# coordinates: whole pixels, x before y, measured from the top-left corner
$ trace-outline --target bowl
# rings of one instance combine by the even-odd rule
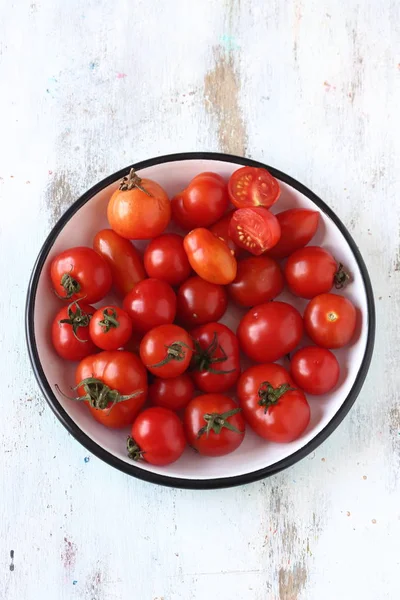
[[[62,216],[52,230],[41,249],[33,269],[28,291],[26,311],[26,336],[31,363],[38,383],[51,408],[64,426],[85,448],[110,465],[128,474],[153,483],[186,488],[216,488],[244,484],[272,475],[292,465],[310,453],[332,433],[347,414],[359,394],[368,370],[373,351],[375,328],[375,315],[373,294],[367,270],[357,246],[342,222],[328,206],[310,190],[289,176],[276,169],[246,158],[214,153],[184,153],[153,158],[127,167],[98,183],[77,200]],[[127,457],[125,444],[129,430],[111,430],[96,422],[83,404],[70,401],[56,392],[55,384],[67,391],[74,382],[75,363],[64,362],[53,350],[50,338],[50,325],[61,303],[52,291],[49,275],[49,266],[53,257],[68,247],[83,245],[91,246],[95,232],[107,226],[106,209],[109,198],[121,179],[133,166],[140,176],[151,178],[163,186],[171,197],[186,186],[192,177],[203,171],[214,171],[228,178],[232,172],[243,165],[267,168],[280,182],[282,193],[273,213],[294,207],[317,209],[320,213],[320,226],[311,244],[325,246],[352,273],[352,280],[344,292],[358,308],[358,324],[355,338],[352,344],[335,352],[341,366],[341,376],[337,386],[332,392],[321,397],[309,396],[312,416],[309,426],[300,438],[288,444],[269,443],[255,435],[248,426],[243,444],[232,454],[218,458],[200,457],[188,447],[177,462],[165,467],[156,467],[143,462],[134,463]],[[221,321],[235,330],[243,311],[232,307]],[[302,312],[307,303],[284,291],[279,298],[290,301]]]

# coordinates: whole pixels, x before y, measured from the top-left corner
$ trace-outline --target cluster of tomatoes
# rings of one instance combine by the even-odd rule
[[[326,249],[308,245],[318,228],[319,212],[295,208],[273,215],[269,209],[279,199],[280,187],[275,178],[265,169],[245,167],[235,171],[227,182],[217,173],[202,173],[193,178],[187,188],[170,200],[162,187],[150,179],[140,179],[132,169],[109,200],[107,215],[111,228],[97,232],[92,247],[74,247],[54,257],[51,266],[51,282],[58,297],[68,302],[53,319],[52,340],[56,351],[65,360],[80,361],[76,370],[76,399],[84,401],[96,420],[110,428],[133,427],[127,445],[129,457],[164,466],[178,459],[188,444],[202,455],[220,456],[234,451],[243,441],[246,423],[265,440],[283,443],[293,441],[303,433],[310,421],[310,408],[304,392],[318,395],[333,390],[339,379],[339,364],[331,350],[350,343],[356,327],[356,308],[346,297],[330,292],[344,285],[349,276]],[[236,334],[220,321],[230,302],[247,310],[239,323]],[[286,282],[293,295],[310,300],[302,317],[294,305],[274,300],[282,291]],[[123,301],[94,308],[113,288]],[[163,233],[172,219],[187,234]],[[150,240],[143,257],[130,240]],[[302,340],[304,329],[315,345],[303,347],[290,356]],[[241,352],[253,363],[241,373]],[[274,362],[286,356],[290,362],[288,370]],[[276,260],[288,258],[283,268]]]

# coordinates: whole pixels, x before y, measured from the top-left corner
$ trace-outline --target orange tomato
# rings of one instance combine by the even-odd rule
[[[235,279],[237,270],[237,262],[231,250],[224,241],[216,237],[213,233],[206,229],[202,228],[198,228],[191,231],[184,239],[184,247],[188,257],[191,266],[196,273],[203,279],[212,283],[224,285],[230,283]]]
[[[152,180],[138,177],[132,168],[130,172],[122,181],[119,187],[112,195],[107,208],[107,217],[112,229],[124,238],[133,239],[147,239],[159,236],[166,229],[171,217],[171,208],[169,199],[164,189],[158,184]]]

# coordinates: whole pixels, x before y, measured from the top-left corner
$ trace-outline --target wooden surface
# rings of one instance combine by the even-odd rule
[[[6,600],[379,600],[400,598],[400,409],[399,405],[400,281],[400,189],[399,178],[400,140],[400,4],[395,0],[190,0],[86,0],[22,0],[0,3],[0,230],[1,398],[0,598]],[[355,236],[370,271],[377,301],[377,342],[372,367],[356,405],[339,429],[310,457],[276,477],[241,488],[204,492],[163,489],[127,477],[87,453],[58,423],[39,392],[28,361],[24,336],[24,302],[31,267],[46,235],[62,213],[82,192],[105,176],[130,163],[160,154],[190,150],[215,150],[246,155],[275,166],[304,182],[333,208]]]

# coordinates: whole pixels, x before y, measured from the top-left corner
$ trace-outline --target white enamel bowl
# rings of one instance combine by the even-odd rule
[[[258,437],[248,428],[243,442],[239,449],[227,456],[218,458],[199,457],[189,447],[177,462],[167,467],[156,467],[143,462],[133,463],[126,455],[125,447],[128,430],[110,430],[97,423],[83,404],[70,401],[59,395],[54,388],[56,383],[64,390],[68,390],[74,381],[75,364],[61,360],[53,350],[50,338],[50,325],[61,304],[51,289],[48,272],[50,262],[55,255],[67,248],[79,245],[91,246],[95,232],[107,226],[106,211],[108,200],[121,178],[129,172],[129,166],[97,184],[74,203],[60,219],[43,245],[33,270],[28,292],[26,315],[26,328],[28,348],[34,372],[42,391],[55,414],[71,434],[91,452],[111,465],[131,475],[156,483],[178,487],[199,488],[213,488],[242,484],[271,475],[295,463],[312,451],[333,432],[352,406],[363,384],[371,359],[374,341],[375,319],[373,294],[367,270],[355,243],[337,216],[313,193],[295,180],[271,167],[267,167],[281,182],[282,194],[275,210],[279,212],[288,208],[301,207],[320,210],[320,225],[312,244],[320,244],[332,252],[338,261],[342,262],[352,274],[352,281],[344,292],[358,308],[359,321],[354,343],[335,352],[341,366],[340,382],[332,392],[321,397],[309,396],[312,416],[308,428],[300,438],[289,444],[268,443]],[[163,186],[171,197],[186,186],[192,177],[203,171],[215,171],[228,178],[233,171],[243,165],[267,166],[244,158],[211,153],[190,153],[155,158],[133,165],[140,176],[151,178]],[[235,331],[240,317],[245,311],[231,308],[222,320]],[[279,299],[291,301],[302,312],[307,302],[295,298],[285,291]]]

